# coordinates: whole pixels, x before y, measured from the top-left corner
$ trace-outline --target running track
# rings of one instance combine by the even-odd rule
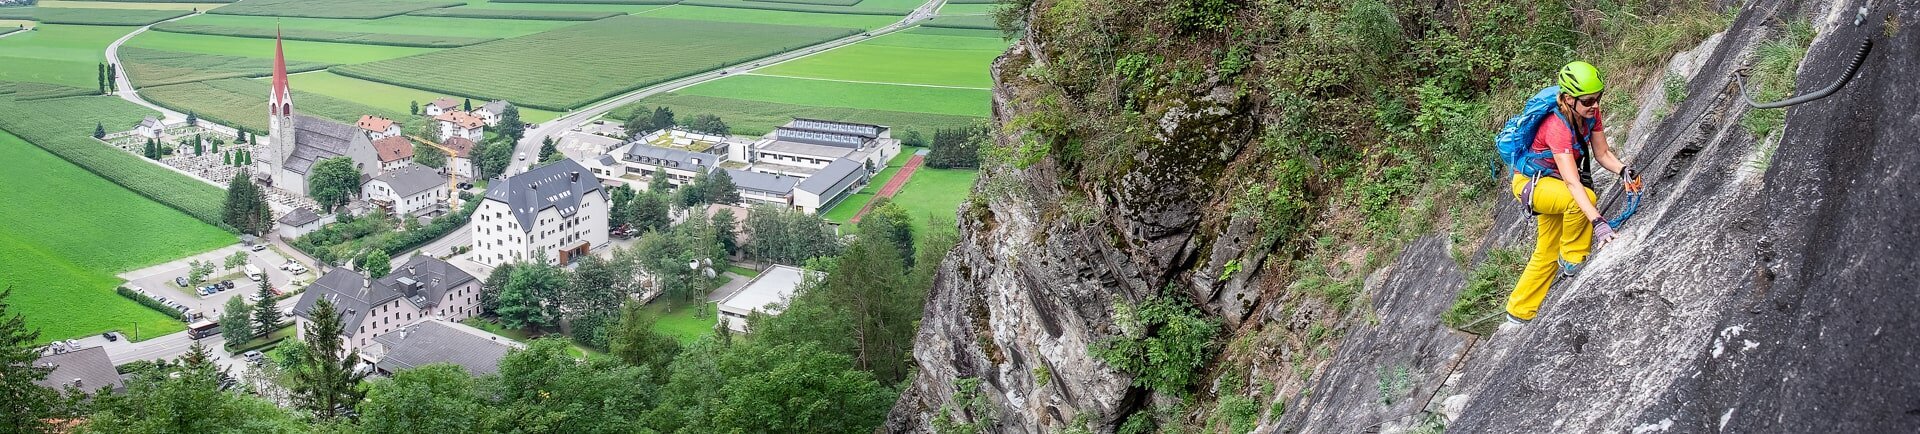
[[[890,198],[905,184],[923,162],[924,156],[916,154],[910,158],[896,174],[876,193],[875,197],[864,205],[849,222],[857,224],[865,214],[872,210],[875,203],[882,198]]]

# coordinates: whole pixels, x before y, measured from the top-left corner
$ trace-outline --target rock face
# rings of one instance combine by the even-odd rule
[[[1920,243],[1920,196],[1913,180],[1920,171],[1920,104],[1911,75],[1920,70],[1920,32],[1887,28],[1887,23],[1920,23],[1920,0],[1794,4],[1764,1],[1746,6],[1727,31],[1675,59],[1669,70],[1688,78],[1687,99],[1660,122],[1643,113],[1634,131],[1609,131],[1623,158],[1643,172],[1650,192],[1618,241],[1597,252],[1577,277],[1555,285],[1537,321],[1482,337],[1451,330],[1437,321],[1466,280],[1449,251],[1532,245],[1532,221],[1514,205],[1501,203],[1492,233],[1476,246],[1454,246],[1438,235],[1420,238],[1367,280],[1363,293],[1378,319],[1351,323],[1329,358],[1301,385],[1280,388],[1285,411],[1262,409],[1257,432],[1395,432],[1442,424],[1454,432],[1913,432],[1920,427],[1920,292],[1920,263],[1907,250]],[[1200,140],[1195,137],[1244,137],[1252,127],[1233,123],[1238,102],[1217,94],[1194,98],[1189,117],[1162,119],[1167,146],[1137,157],[1133,172],[1110,190],[1080,197],[1062,190],[1048,161],[1020,170],[987,172],[981,189],[1017,189],[962,209],[962,242],[943,264],[914,348],[920,370],[894,409],[883,432],[931,432],[937,419],[984,422],[992,432],[1039,433],[1082,427],[1105,433],[1156,398],[1087,353],[1090,344],[1115,333],[1111,310],[1116,301],[1138,301],[1173,283],[1189,289],[1189,296],[1233,331],[1247,324],[1288,321],[1269,288],[1287,285],[1255,266],[1219,282],[1227,258],[1264,259],[1251,223],[1226,211],[1214,170],[1240,153],[1231,140]],[[1747,113],[1731,74],[1753,63],[1755,49],[1777,24],[1770,11],[1791,14],[1796,7],[1820,29],[1798,75],[1801,93],[1824,87],[1842,75],[1860,40],[1873,37],[1875,47],[1853,83],[1831,97],[1787,109],[1786,127],[1775,143],[1759,143],[1736,122]],[[1007,98],[1020,84],[1002,81],[996,89],[996,120],[1006,122],[1022,110]],[[955,404],[957,381],[977,377],[984,406]],[[1023,42],[996,63],[996,68],[1036,61]],[[1218,126],[1201,134],[1178,125],[1190,122]],[[1255,376],[1285,368],[1256,362]],[[1056,212],[1062,202],[1076,203],[1080,212]],[[1855,16],[1864,5],[1868,16],[1856,27]]]

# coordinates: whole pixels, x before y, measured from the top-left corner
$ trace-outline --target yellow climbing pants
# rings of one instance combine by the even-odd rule
[[[1592,227],[1563,182],[1553,177],[1542,177],[1533,188],[1532,208],[1537,214],[1537,242],[1528,264],[1508,298],[1506,312],[1522,320],[1533,320],[1549,289],[1561,271],[1559,259],[1574,264],[1584,263],[1590,252]],[[1520,199],[1529,178],[1516,174],[1511,179],[1512,190],[1516,199]],[[1585,191],[1590,201],[1597,201],[1597,195],[1588,187]]]

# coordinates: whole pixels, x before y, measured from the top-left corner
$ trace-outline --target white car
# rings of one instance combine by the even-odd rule
[[[525,153],[520,153],[516,156],[518,160],[524,160],[527,158],[526,157]]]

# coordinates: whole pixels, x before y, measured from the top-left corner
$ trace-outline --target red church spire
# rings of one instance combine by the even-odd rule
[[[284,116],[291,115],[291,94],[287,75],[285,58],[280,37],[280,30],[276,29],[275,55],[269,102],[270,114]]]

